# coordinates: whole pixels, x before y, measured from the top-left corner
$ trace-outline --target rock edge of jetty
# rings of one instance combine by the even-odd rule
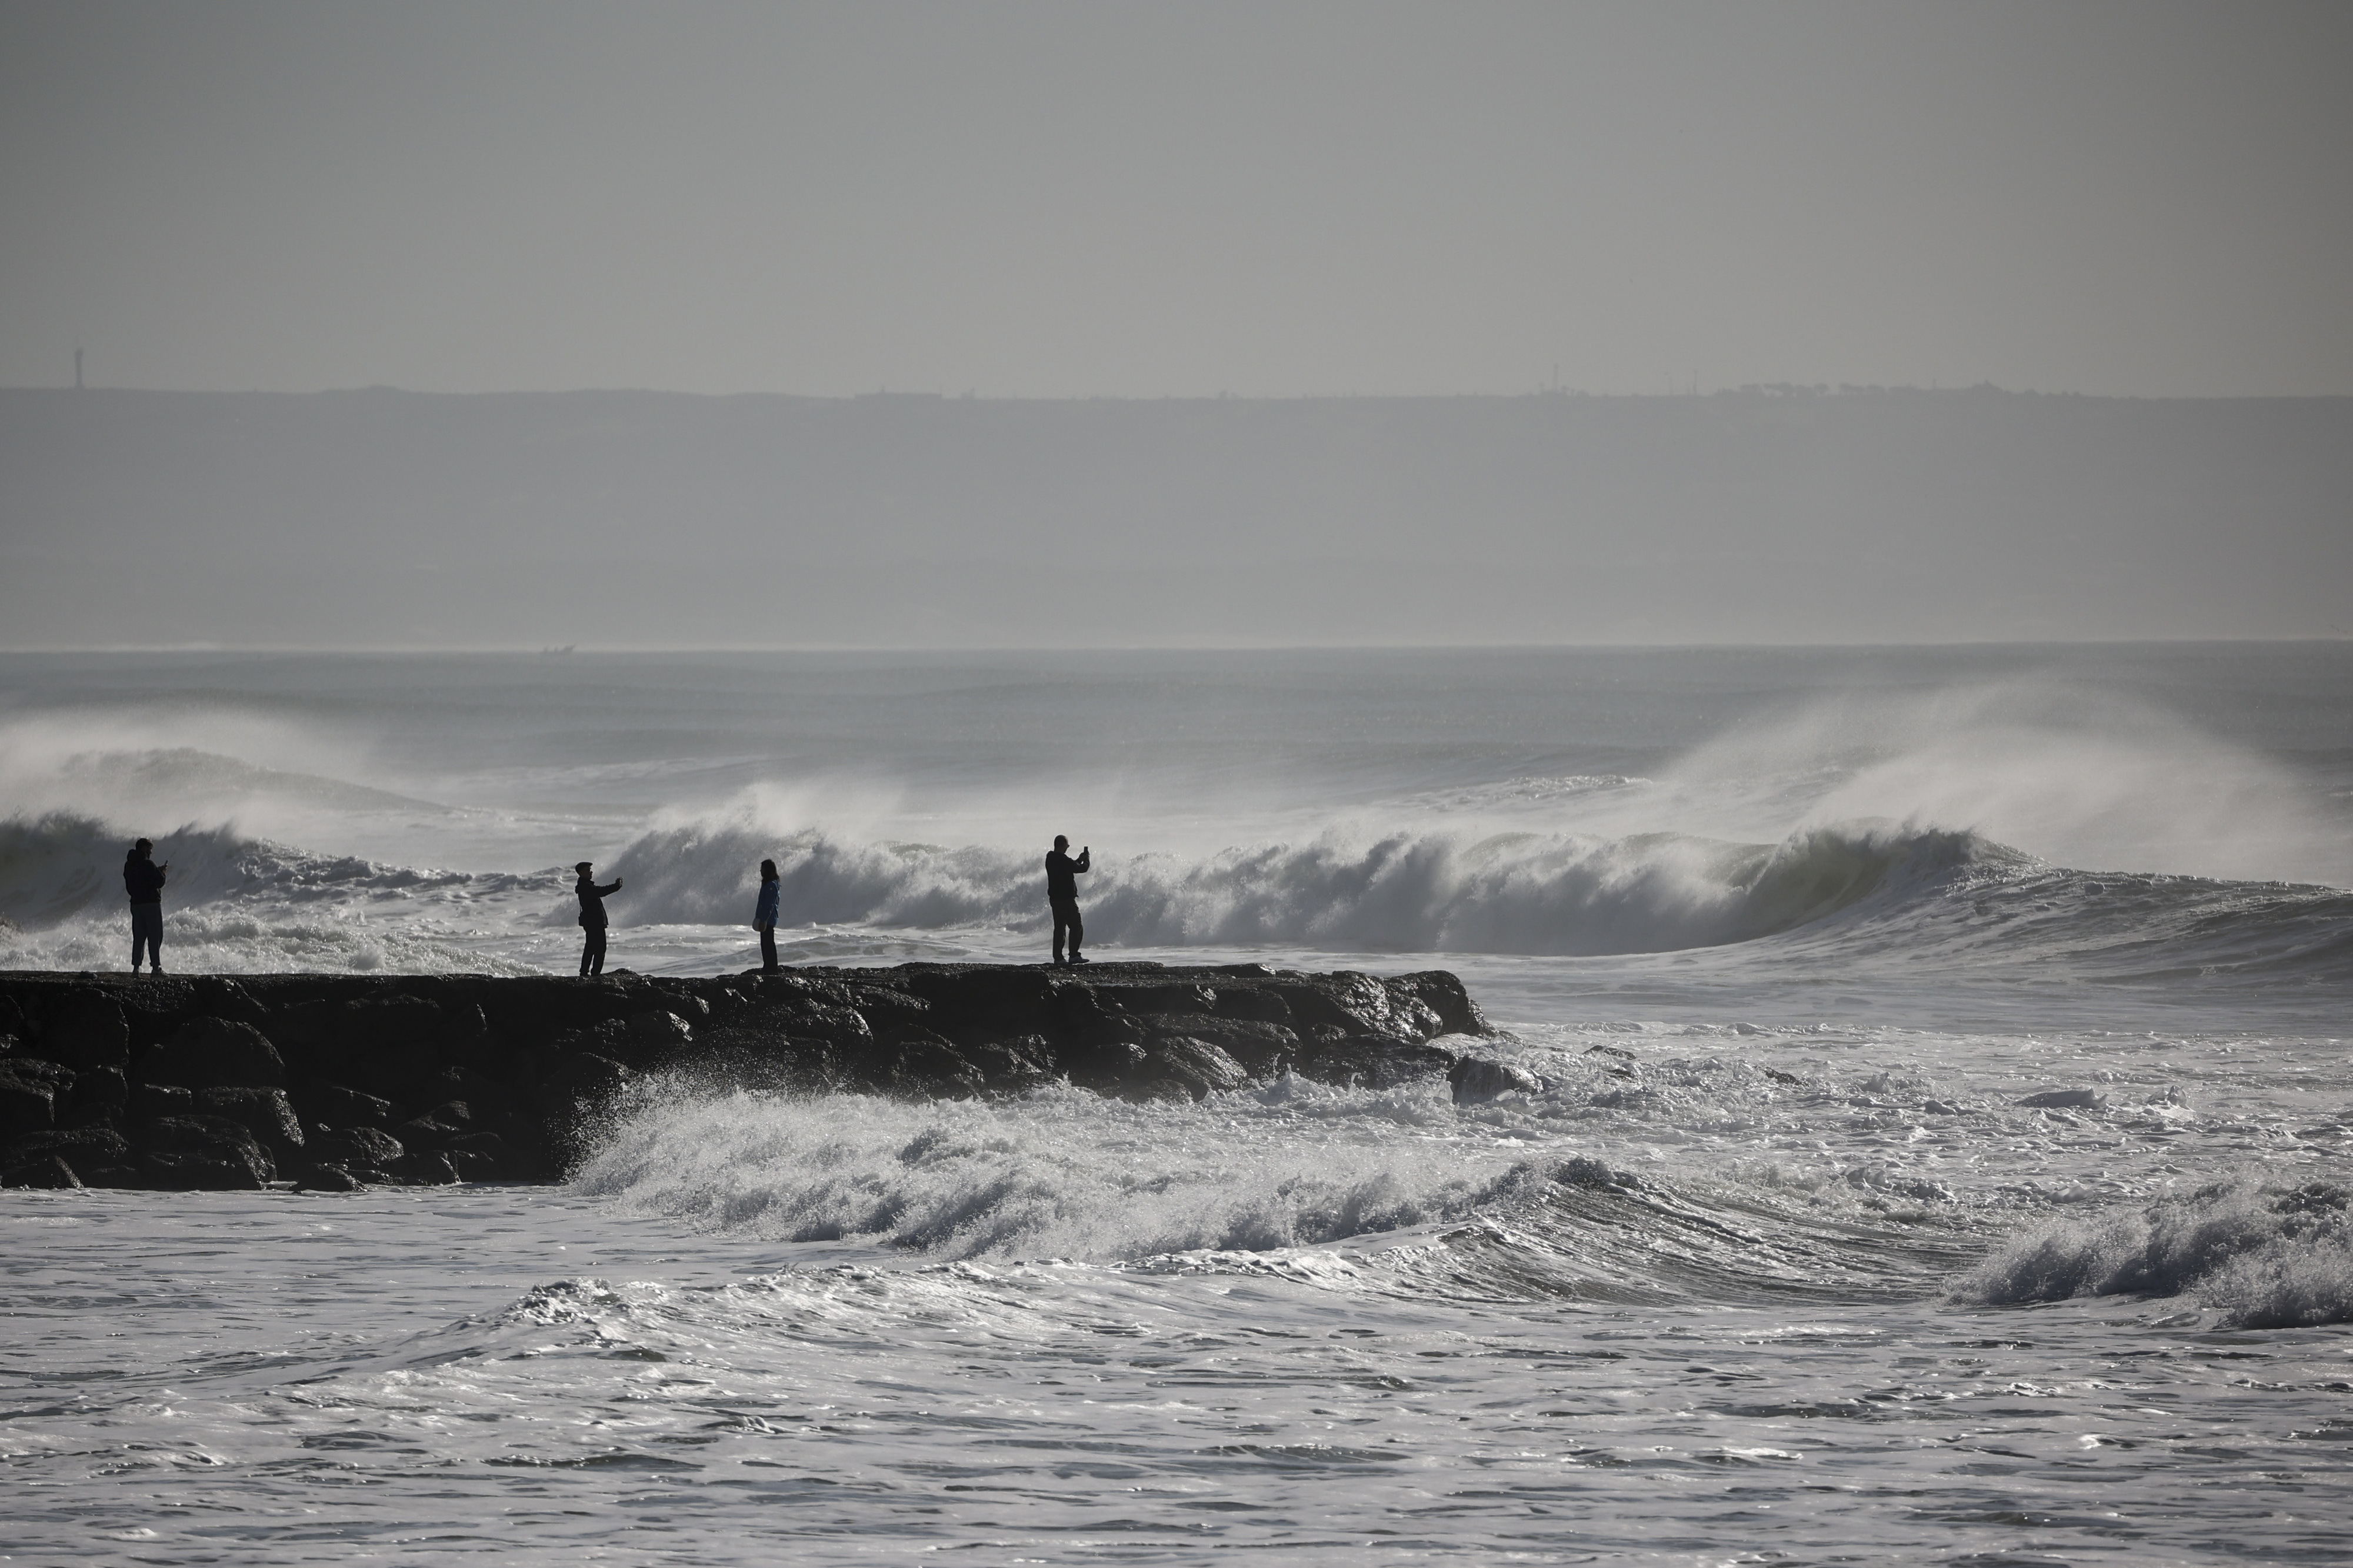
[[[1023,1093],[1060,1083],[1131,1100],[1198,1098],[1291,1075],[1325,1084],[1381,1089],[1442,1077],[1461,1101],[1526,1086],[1512,1069],[1454,1048],[1496,1034],[1456,976],[1440,970],[1398,974],[1097,962],[1082,969],[919,963],[887,968],[801,968],[710,977],[264,974],[153,978],[50,972],[0,973],[0,1185],[190,1190],[356,1190],[369,1185],[559,1180],[592,1144],[601,1123],[659,1081],[780,1092],[860,1091],[928,1100]]]

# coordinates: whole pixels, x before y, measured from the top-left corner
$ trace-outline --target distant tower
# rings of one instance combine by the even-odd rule
[[[83,389],[83,350],[78,345],[74,353],[75,364],[75,387],[78,392]]]

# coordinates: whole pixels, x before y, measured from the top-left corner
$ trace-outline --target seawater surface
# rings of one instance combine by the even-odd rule
[[[184,971],[568,969],[570,861],[623,877],[613,963],[690,973],[744,967],[757,858],[784,866],[788,961],[1033,960],[1044,945],[1037,860],[1056,830],[1093,846],[1090,937],[1102,956],[1461,973],[1537,1089],[1459,1108],[1439,1084],[1377,1092],[1284,1080],[1195,1104],[1132,1106],[1071,1090],[943,1105],[655,1085],[566,1184],[291,1195],[6,1193],[0,1436],[13,1562],[288,1563],[500,1553],[531,1561],[1198,1562],[1237,1552],[1281,1561],[2342,1563],[2353,1546],[2353,1313],[2346,1011],[2353,972],[2353,650],[2327,646],[1872,650],[889,656],[0,656],[0,965],[79,970],[120,963],[121,844],[143,833],[173,861],[166,953]]]

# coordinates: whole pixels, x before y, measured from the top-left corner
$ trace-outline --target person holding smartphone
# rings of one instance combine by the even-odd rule
[[[576,864],[575,891],[580,904],[579,924],[584,930],[584,945],[579,972],[582,978],[600,975],[606,955],[608,919],[602,900],[620,890],[623,882],[617,878],[609,885],[598,886],[593,879],[593,863],[585,861]]]
[[[162,931],[160,897],[168,873],[168,862],[159,866],[153,861],[153,842],[142,837],[127,854],[122,872],[131,906],[133,943],[132,974],[139,973],[143,952],[155,976],[163,976],[160,956]]]
[[[1053,962],[1058,966],[1082,964],[1089,962],[1081,952],[1083,931],[1082,917],[1076,900],[1075,876],[1091,870],[1091,849],[1084,846],[1075,860],[1067,855],[1068,837],[1058,835],[1045,861],[1053,921]],[[1066,931],[1069,957],[1064,958]]]

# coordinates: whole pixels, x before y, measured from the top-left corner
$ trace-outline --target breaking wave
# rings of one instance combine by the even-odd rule
[[[1738,1180],[1669,1184],[1626,1173],[1588,1156],[1459,1142],[1463,1122],[1440,1080],[1376,1092],[1284,1079],[1200,1102],[1134,1105],[1062,1088],[997,1101],[911,1103],[854,1093],[801,1097],[657,1083],[609,1123],[601,1146],[573,1176],[574,1189],[712,1233],[797,1244],[853,1242],[936,1260],[1066,1258],[1147,1269],[1346,1272],[1363,1288],[1425,1298],[1728,1300],[1778,1295],[1920,1294],[1922,1277],[1950,1272],[1976,1246],[1951,1227],[1919,1226],[1924,1204],[1906,1203],[1903,1225],[1887,1223],[1841,1184],[1818,1191]]]
[[[1609,840],[1574,834],[1403,832],[1367,836],[1329,833],[1311,841],[1241,847],[1195,858],[1164,852],[1099,863],[1084,888],[1087,927],[1095,939],[1141,946],[1293,945],[1349,951],[1456,952],[1577,955],[1667,951],[1748,941],[1812,922],[1866,900],[1923,887],[1970,868],[2024,865],[2023,858],[1965,833],[1860,826],[1804,831],[1777,845],[1739,844],[1668,833]],[[984,847],[849,842],[810,830],[781,842],[746,827],[694,825],[640,836],[608,868],[627,879],[638,919],[732,925],[747,920],[761,858],[780,864],[782,923],[935,928],[985,924],[1026,931],[1044,921],[1039,859]]]
[[[2094,1217],[2058,1219],[2010,1243],[1954,1289],[1955,1300],[1992,1304],[2050,1302],[2076,1297],[2187,1295],[2220,1313],[2221,1326],[2249,1329],[2284,1328],[2353,1321],[2353,1226],[2346,1188],[2319,1181],[2291,1186],[2245,1177]]]
[[[1082,888],[1088,931],[1098,946],[1563,956],[1666,952],[1769,940],[1839,961],[2037,963],[2039,973],[2126,984],[2293,984],[2306,991],[2353,981],[2353,894],[2337,889],[2054,868],[1970,833],[1862,822],[1808,829],[1769,845],[1657,832],[1622,837],[1420,827],[1327,832],[1309,840],[1100,858]],[[434,943],[472,944],[489,968],[530,958],[575,921],[570,871],[463,872],[308,853],[223,826],[188,826],[157,837],[175,943],[219,939],[206,961],[225,968],[311,967],[305,945],[326,932],[321,962],[459,966],[460,956]],[[628,884],[617,911],[630,928],[740,930],[749,922],[760,858],[776,858],[782,871],[781,923],[788,929],[989,935],[1039,932],[1046,921],[1039,859],[997,847],[866,840],[813,828],[781,837],[734,818],[648,830],[598,868]],[[19,933],[88,931],[65,946],[11,938],[9,961],[44,967],[111,967],[125,833],[88,815],[53,813],[0,820],[0,915]]]

